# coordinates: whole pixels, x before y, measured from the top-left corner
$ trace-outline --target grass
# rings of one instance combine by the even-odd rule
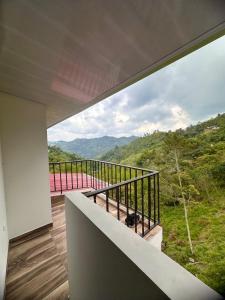
[[[164,232],[164,252],[169,256],[180,264],[198,278],[215,290],[225,296],[225,213],[225,199],[223,195],[216,195],[213,201],[204,200],[200,202],[191,202],[188,207],[189,219],[191,233],[194,249],[194,255],[191,255],[187,238],[186,228],[184,218],[184,213],[182,205],[173,207],[166,206],[162,206],[162,213],[161,221]]]

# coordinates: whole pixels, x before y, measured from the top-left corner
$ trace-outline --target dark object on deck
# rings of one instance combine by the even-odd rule
[[[140,222],[140,216],[138,214],[132,213],[133,214],[129,214],[125,220],[126,225],[129,227],[133,227],[135,224],[135,222],[138,223]]]

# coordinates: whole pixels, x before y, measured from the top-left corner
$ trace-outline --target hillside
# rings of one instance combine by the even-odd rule
[[[70,161],[79,160],[83,158],[81,156],[74,153],[70,153],[62,150],[58,147],[56,146],[48,146],[48,156],[49,162],[57,162]]]
[[[139,138],[125,146],[115,148],[103,155],[100,159],[153,169],[160,171],[161,222],[163,227],[164,237],[163,246],[164,252],[187,269],[204,282],[225,296],[225,258],[224,254],[225,240],[225,192],[225,113],[209,120],[176,132],[158,132]],[[187,233],[184,211],[184,203],[187,208],[191,238],[194,253],[191,253]],[[180,186],[178,174],[180,175],[182,186]],[[179,172],[176,163],[176,158],[179,166]]]
[[[65,151],[73,153],[76,153],[81,156],[87,158],[98,158],[108,151],[117,146],[120,146],[125,145],[136,139],[136,137],[134,136],[126,137],[122,137],[118,138],[109,136],[104,136],[99,138],[85,139],[75,139],[72,141],[68,141],[70,142],[65,141],[49,142],[50,146],[54,145],[60,148]]]
[[[149,155],[145,151],[160,150],[164,142],[164,140],[169,133],[165,132],[156,131],[152,134],[146,134],[142,137],[136,139],[128,144],[121,147],[116,147],[107,152],[100,157],[103,161],[104,160],[115,162],[125,162],[127,161],[136,165],[141,165],[145,163],[146,167],[149,165],[149,162],[145,160],[143,156]],[[175,132],[179,134],[189,141],[196,141],[196,156],[200,149],[208,148],[209,143],[219,143],[225,141],[225,114],[220,114],[215,118],[213,118],[207,121],[200,123],[196,125],[192,125],[184,130],[180,129]],[[210,147],[213,148],[214,144]]]

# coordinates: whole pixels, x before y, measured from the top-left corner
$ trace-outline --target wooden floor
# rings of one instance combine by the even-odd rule
[[[47,228],[14,242],[10,244],[6,285],[6,299],[20,300],[21,299],[68,299],[69,293],[67,275],[67,262],[66,239],[65,217],[64,202],[63,197],[57,197],[52,202],[53,227]]]
[[[8,265],[6,285],[6,300],[39,299],[46,299],[58,300],[68,299],[69,291],[67,274],[68,270],[67,259],[66,238],[65,209],[64,196],[56,196],[52,198],[52,206],[53,226],[48,228],[43,229],[18,240],[10,243],[8,259]],[[109,206],[109,213],[116,217],[117,213],[116,203],[110,199]],[[126,213],[126,207],[120,206],[120,221],[125,223]],[[106,210],[106,203],[104,197],[97,197],[97,204]],[[158,228],[155,228],[144,237],[147,240],[157,233]],[[141,222],[138,225],[138,234],[141,234],[142,228]],[[147,228],[147,221],[145,221],[145,228]],[[135,228],[129,228],[134,232]],[[83,188],[82,192],[86,192]]]

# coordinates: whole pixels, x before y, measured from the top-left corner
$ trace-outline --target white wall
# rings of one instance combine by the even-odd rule
[[[69,276],[70,300],[91,300],[105,299],[109,300],[120,299],[127,299],[131,300],[140,299],[146,299],[199,300],[210,300],[223,299],[220,295],[211,289],[198,279],[163,253],[151,245],[141,237],[134,233],[111,215],[82,194],[77,192],[66,193],[66,215],[68,259]]]
[[[5,198],[4,187],[3,173],[2,166],[1,143],[1,139],[0,141],[0,299],[3,299],[5,281],[6,269],[7,264],[8,244],[7,219],[6,216]]]
[[[9,238],[13,238],[37,228],[52,222],[48,173],[48,158],[47,143],[46,120],[46,108],[44,105],[22,99],[2,93],[0,93],[0,132],[2,143],[2,150],[5,190],[8,228]]]

